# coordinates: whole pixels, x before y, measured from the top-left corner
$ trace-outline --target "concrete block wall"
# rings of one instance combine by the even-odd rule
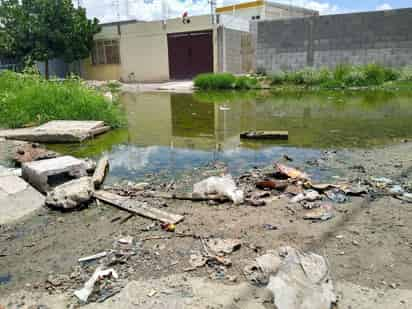
[[[272,72],[280,70],[294,70],[312,66],[317,68],[322,67],[333,67],[342,63],[359,65],[371,63],[377,63],[394,67],[401,67],[407,65],[412,65],[412,9],[401,9],[397,10],[335,15],[319,16],[271,21],[262,21],[256,24],[256,64],[257,70],[263,70],[267,72]]]

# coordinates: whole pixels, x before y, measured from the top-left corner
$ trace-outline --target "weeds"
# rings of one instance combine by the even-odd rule
[[[59,80],[46,80],[35,74],[21,74],[3,70],[0,74],[0,127],[16,128],[31,125],[37,125],[52,120],[102,120],[113,127],[120,127],[125,123],[123,113],[117,104],[108,102],[101,93],[86,87],[80,79],[72,78],[63,81]]]
[[[237,89],[242,90],[251,89],[255,89],[259,87],[259,83],[257,79],[253,77],[243,76],[237,77],[232,74],[228,73],[215,73],[217,74],[209,73],[201,74],[196,77],[194,81],[194,85],[199,89],[204,90],[222,90]]]

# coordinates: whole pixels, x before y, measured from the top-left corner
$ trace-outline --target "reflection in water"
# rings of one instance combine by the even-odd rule
[[[167,171],[174,175],[182,171],[205,165],[211,161],[220,160],[227,162],[232,171],[268,163],[279,158],[285,153],[292,155],[299,162],[317,157],[320,153],[316,149],[343,147],[366,147],[386,144],[398,139],[412,136],[411,110],[408,96],[377,92],[351,93],[346,92],[315,94],[283,94],[226,92],[222,93],[173,94],[163,93],[124,94],[122,100],[128,119],[128,129],[114,131],[80,145],[55,146],[55,150],[79,156],[98,156],[104,151],[111,157],[111,177],[133,179],[142,177],[147,173]],[[240,132],[249,130],[289,130],[289,141],[263,141],[239,140]]]

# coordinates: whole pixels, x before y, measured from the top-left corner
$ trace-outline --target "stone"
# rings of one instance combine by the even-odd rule
[[[46,205],[52,208],[61,209],[65,210],[72,209],[79,207],[87,203],[91,200],[93,193],[92,177],[83,177],[81,178],[73,180],[58,186],[48,193],[46,199]]]
[[[27,215],[43,206],[45,200],[44,196],[37,191],[25,181],[19,177],[11,175],[12,176],[0,176],[0,224],[10,223],[17,220],[26,215]]]
[[[85,140],[108,131],[110,127],[105,125],[103,121],[79,121],[57,120],[55,121],[51,121],[37,127],[6,130],[0,130],[0,137],[3,137],[7,139],[20,140],[33,142],[50,143],[60,143],[81,142]]]
[[[13,159],[19,164],[22,164],[28,162],[41,160],[54,158],[58,156],[58,153],[51,151],[48,150],[35,143],[26,143],[16,149],[16,152]]]
[[[45,193],[51,190],[54,184],[58,185],[64,182],[64,180],[69,180],[75,178],[79,178],[88,175],[87,172],[89,165],[86,161],[75,158],[71,156],[64,156],[61,157],[45,160],[29,162],[22,165],[22,177],[40,191]]]
[[[0,167],[0,177],[3,176],[14,176],[21,177],[22,172],[20,168],[9,168],[1,166]]]

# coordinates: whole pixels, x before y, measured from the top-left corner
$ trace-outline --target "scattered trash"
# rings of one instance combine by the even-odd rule
[[[94,255],[89,256],[77,259],[79,263],[86,262],[102,258],[107,256],[107,252],[105,251],[98,253]]]
[[[303,185],[305,185],[305,187],[311,188],[317,191],[323,192],[327,190],[333,189],[337,187],[337,185],[331,184],[314,184],[310,182],[307,182]]]
[[[237,189],[236,185],[231,175],[226,175],[222,177],[213,176],[193,185],[193,196],[198,196],[202,198],[210,194],[215,195],[227,197],[235,203],[233,204],[241,204],[244,200],[244,194],[242,190]]]
[[[133,242],[133,237],[131,236],[125,236],[127,237],[123,237],[119,239],[118,238],[118,243],[125,245],[131,245]]]
[[[228,107],[224,106],[220,106],[219,109],[219,110],[223,111],[227,111],[232,110]]]
[[[307,220],[316,220],[325,221],[330,219],[334,217],[333,207],[332,205],[327,203],[323,203],[319,208],[315,208],[307,212],[306,213],[303,218]]]
[[[269,283],[266,288],[272,292],[273,296],[273,302],[278,309],[327,309],[332,308],[337,301],[332,280],[330,274],[327,261],[321,256],[311,252],[303,252],[291,247],[282,247],[278,249],[279,259],[272,258],[272,269],[278,270],[270,276]]]
[[[278,230],[278,227],[274,225],[270,224],[263,224],[263,228],[267,230]]]
[[[304,201],[313,201],[320,200],[321,198],[320,194],[317,191],[313,190],[309,189],[311,190],[305,190],[304,192],[300,193],[293,197],[290,201],[293,203],[298,203]]]
[[[334,189],[332,190],[326,191],[325,194],[332,202],[339,203],[345,203],[348,199],[348,197],[339,189]]]
[[[356,185],[344,185],[340,186],[340,188],[345,194],[354,196],[358,196],[364,194],[365,194],[368,192],[368,188],[359,184],[354,184]]]
[[[288,138],[288,131],[247,131],[249,132],[244,132],[240,134],[241,139],[242,138],[249,139],[276,139],[287,140]]]
[[[275,180],[277,181],[271,180],[267,180],[263,181],[260,181],[256,182],[256,187],[260,189],[270,189],[282,191],[286,189],[288,187],[288,183],[287,181]]]
[[[403,201],[410,203],[412,203],[412,194],[410,193],[404,193],[401,195],[397,196],[397,198]]]
[[[393,181],[391,179],[384,177],[372,177],[371,180],[376,183],[382,185],[386,185],[384,186],[392,184]]]
[[[309,176],[307,174],[296,169],[279,163],[275,164],[275,172],[281,176],[288,178],[304,180],[308,180],[309,178]]]
[[[161,228],[164,230],[168,232],[175,232],[176,228],[176,225],[175,224],[167,223],[163,223],[162,225],[161,223]]]
[[[244,268],[243,272],[245,276],[250,282],[259,286],[268,284],[270,275],[276,273],[281,263],[281,259],[279,255],[276,251],[271,250],[264,255],[257,257],[254,262],[249,264]]]
[[[74,294],[77,298],[83,302],[87,302],[88,299],[90,295],[93,291],[94,286],[96,282],[105,278],[109,278],[113,277],[114,279],[118,279],[118,275],[114,269],[110,269],[102,270],[102,267],[98,267],[88,281],[85,283],[83,288],[74,292]]]
[[[155,296],[158,292],[156,290],[152,289],[147,295],[147,296],[151,297]]]
[[[236,239],[210,239],[205,242],[208,248],[213,252],[218,255],[230,254],[231,253],[236,250],[237,250],[241,247],[241,243],[240,240]]]
[[[194,268],[199,268],[205,266],[208,260],[207,258],[199,254],[191,254],[190,257],[189,261],[190,265]]]
[[[286,154],[285,155],[284,153],[283,158],[288,161],[293,161],[293,158],[289,156]]]
[[[401,195],[405,193],[404,189],[399,185],[395,185],[391,187],[388,190],[388,192],[392,195]]]

